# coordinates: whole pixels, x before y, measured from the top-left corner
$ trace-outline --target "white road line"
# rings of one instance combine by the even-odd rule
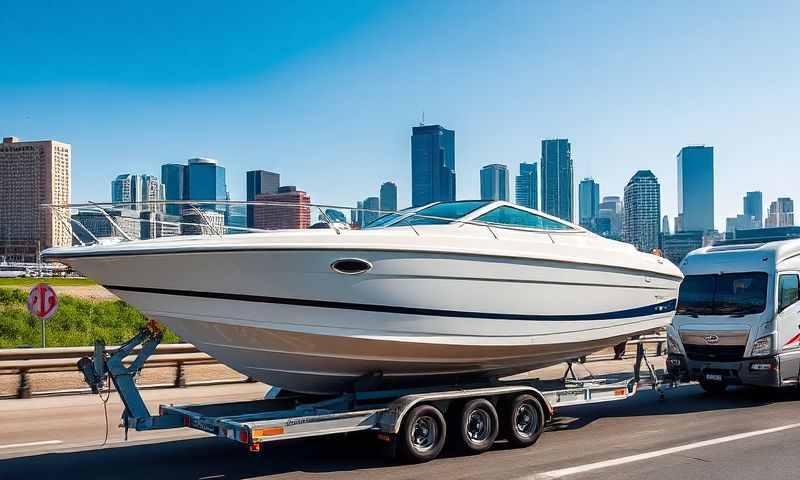
[[[766,429],[742,433],[664,449],[660,450],[603,461],[545,472],[523,477],[517,480],[542,480],[555,479],[588,472],[595,470],[631,463],[685,451],[744,439],[769,434],[800,427],[800,422],[787,425]]]
[[[48,440],[44,441],[41,441],[25,443],[12,444],[0,445],[0,449],[8,449],[17,448],[38,446],[59,444],[64,443],[60,440]]]

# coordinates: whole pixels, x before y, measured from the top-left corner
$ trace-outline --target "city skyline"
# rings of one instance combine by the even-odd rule
[[[569,9],[536,4],[504,3],[488,11],[477,4],[444,1],[428,6],[431,16],[411,21],[420,4],[401,2],[319,6],[311,11],[299,5],[268,13],[266,5],[244,5],[237,9],[220,9],[201,2],[190,12],[162,5],[171,14],[161,19],[148,9],[132,12],[119,5],[104,5],[103,17],[113,20],[97,23],[97,5],[18,5],[0,20],[0,41],[15,46],[4,59],[11,67],[0,81],[5,94],[2,134],[32,140],[54,138],[74,145],[72,201],[106,200],[108,180],[134,163],[137,171],[158,175],[160,165],[202,155],[217,159],[228,168],[231,198],[245,199],[244,172],[260,168],[281,172],[287,183],[301,185],[317,199],[333,204],[352,205],[372,191],[375,179],[390,178],[398,182],[398,206],[411,204],[408,129],[422,118],[458,132],[457,198],[479,198],[479,188],[472,173],[487,163],[539,162],[538,139],[566,136],[572,143],[575,179],[591,176],[604,186],[602,194],[621,195],[630,175],[641,168],[653,171],[662,185],[662,212],[673,218],[678,214],[675,157],[681,146],[703,143],[715,146],[715,228],[723,231],[726,218],[739,214],[742,194],[757,188],[768,199],[800,196],[791,175],[774,176],[776,170],[795,172],[798,147],[794,142],[794,118],[800,95],[793,84],[800,66],[782,60],[793,56],[800,39],[791,21],[800,11],[799,5],[727,4],[729,15],[719,16],[718,5],[691,5],[696,14],[687,20],[680,5],[634,5]],[[244,18],[221,39],[197,39],[190,26],[214,21],[222,24]],[[442,51],[437,62],[419,62],[418,53],[434,40]],[[770,157],[770,168],[751,168],[766,146],[782,154]],[[434,19],[457,15],[461,24],[433,30]],[[344,182],[331,182],[326,175],[307,175],[333,165]],[[575,29],[575,35],[558,35],[566,21]],[[126,148],[131,137],[148,148]],[[145,34],[158,30],[172,32],[167,38]],[[164,18],[182,18],[168,28]],[[571,74],[577,68],[586,73],[579,78]],[[297,26],[298,14],[310,21]],[[75,27],[64,32],[63,21]],[[31,26],[25,19],[40,19]],[[703,18],[716,18],[711,26]]]

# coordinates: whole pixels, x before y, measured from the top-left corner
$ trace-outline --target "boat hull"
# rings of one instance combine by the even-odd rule
[[[243,374],[272,385],[304,393],[337,393],[353,389],[361,377],[380,374],[385,384],[400,386],[450,382],[469,377],[510,375],[572,359],[616,343],[627,337],[666,326],[672,317],[679,278],[637,270],[522,258],[503,258],[489,255],[347,249],[269,249],[234,251],[75,257],[62,260],[95,279],[148,316],[166,324],[183,338]],[[372,269],[358,276],[335,273],[329,265],[341,258],[361,258],[371,263]]]

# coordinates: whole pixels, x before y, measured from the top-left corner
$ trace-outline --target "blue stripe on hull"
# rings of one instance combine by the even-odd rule
[[[607,320],[639,317],[665,313],[675,310],[676,299],[640,307],[610,312],[569,315],[535,315],[447,310],[409,307],[382,305],[369,305],[354,303],[318,300],[288,298],[217,292],[208,292],[141,287],[106,285],[109,290],[202,298],[312,307],[342,309],[386,313],[463,318],[476,318],[514,320],[556,321],[572,321]]]

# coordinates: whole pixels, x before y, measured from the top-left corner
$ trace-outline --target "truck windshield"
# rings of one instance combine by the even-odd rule
[[[736,273],[709,275],[689,275],[685,277],[680,287],[676,313],[692,315],[736,315],[755,314],[763,312],[765,308],[768,279],[768,274],[763,272],[748,272],[746,273]]]

